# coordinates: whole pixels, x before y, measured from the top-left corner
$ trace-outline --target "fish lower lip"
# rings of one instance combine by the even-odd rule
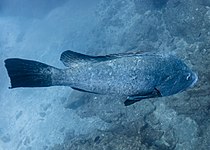
[[[190,86],[191,87],[193,87],[198,80],[198,77],[196,73],[194,73],[195,80],[193,82]]]

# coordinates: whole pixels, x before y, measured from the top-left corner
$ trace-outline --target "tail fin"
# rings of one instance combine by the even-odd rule
[[[43,87],[52,86],[52,77],[53,69],[57,69],[53,67],[36,61],[20,59],[16,58],[12,58],[10,59],[6,59],[5,62],[5,66],[6,68],[11,81],[11,87],[9,88],[26,87]]]

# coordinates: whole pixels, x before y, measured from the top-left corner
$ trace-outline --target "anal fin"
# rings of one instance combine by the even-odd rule
[[[125,106],[128,106],[133,104],[141,100],[129,100],[127,99],[124,103]]]
[[[71,88],[78,91],[89,93],[98,94],[100,94],[95,92],[85,90],[83,89],[72,87]]]

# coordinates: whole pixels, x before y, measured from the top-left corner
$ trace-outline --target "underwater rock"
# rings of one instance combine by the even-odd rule
[[[9,134],[7,134],[3,136],[2,135],[1,140],[2,142],[7,143],[11,141],[11,138]]]
[[[203,38],[199,37],[204,35],[202,34],[206,34],[205,28],[208,28],[209,25],[205,24],[204,20],[204,16],[207,10],[206,10],[205,6],[201,5],[199,5],[197,0],[191,0],[187,1],[183,0],[169,0],[167,4],[165,11],[163,11],[163,15],[166,25],[167,29],[172,34],[170,35],[181,37],[179,38],[184,38],[187,42],[192,43],[194,42],[203,40]]]

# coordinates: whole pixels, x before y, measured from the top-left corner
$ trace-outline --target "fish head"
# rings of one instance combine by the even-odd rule
[[[190,88],[194,86],[198,79],[198,77],[196,73],[188,69],[186,70],[184,70],[180,71],[180,72],[177,77],[175,84],[174,82],[174,87],[173,87],[176,92],[176,93],[181,92],[187,89],[188,88]],[[176,89],[178,90],[175,90]]]
[[[157,89],[159,90],[162,96],[167,96],[175,94],[181,92],[185,91],[186,89],[194,86],[198,79],[198,78],[197,74],[190,69],[187,65],[180,61],[178,62],[180,63],[176,63],[176,64],[172,69],[167,72],[167,77],[165,77],[165,78]]]

